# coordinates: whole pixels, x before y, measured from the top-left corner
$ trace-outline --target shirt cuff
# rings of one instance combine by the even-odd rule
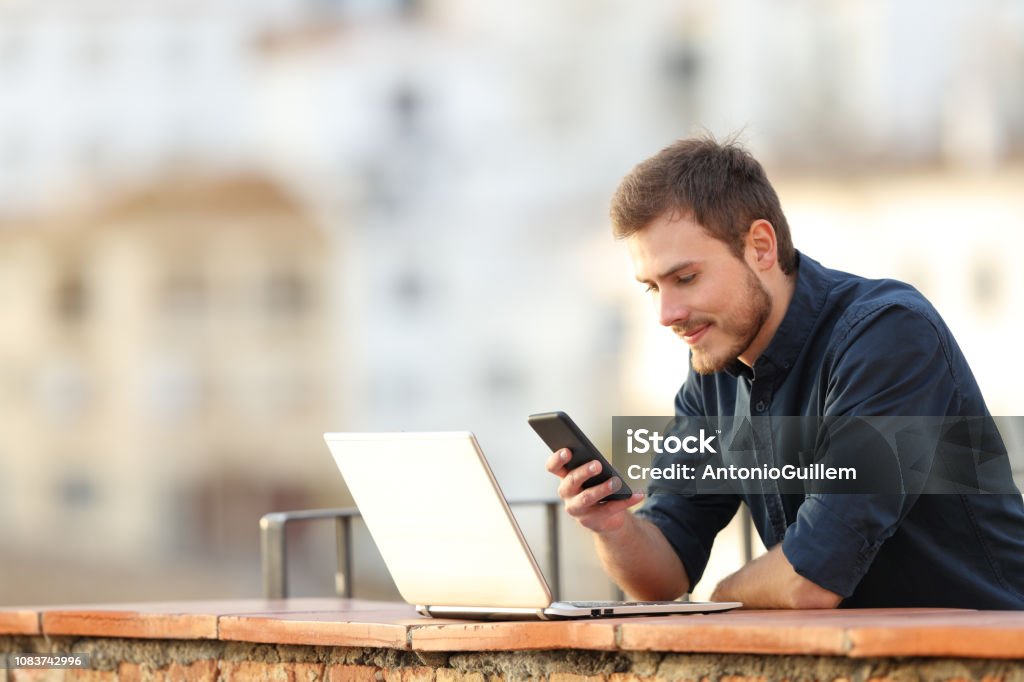
[[[882,543],[873,545],[819,499],[813,496],[807,498],[799,509],[797,520],[788,527],[782,543],[782,551],[797,573],[819,586],[845,598],[850,596],[868,569]]]

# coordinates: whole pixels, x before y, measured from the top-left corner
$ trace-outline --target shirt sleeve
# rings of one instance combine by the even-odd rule
[[[665,537],[681,561],[690,583],[691,590],[700,580],[707,565],[713,543],[719,531],[727,525],[738,509],[739,499],[732,495],[690,495],[652,489],[644,507],[635,514],[653,523]]]
[[[844,329],[834,357],[826,359],[828,386],[823,417],[894,416],[941,416],[957,413],[960,397],[950,358],[952,341],[941,322],[933,322],[928,312],[901,305],[890,305],[853,315]],[[897,484],[897,491],[877,494],[810,494],[800,507],[795,520],[788,528],[782,542],[783,552],[798,574],[843,597],[850,597],[884,542],[893,535],[918,498]],[[830,447],[857,457],[863,465],[866,460],[896,457],[894,449],[858,447],[856,432],[846,432],[847,443],[842,443],[843,433],[831,433]],[[913,457],[917,467],[929,456],[927,451],[909,453],[901,451],[898,457]],[[871,465],[899,471],[902,462],[867,461]]]
[[[720,530],[728,524],[738,509],[740,498],[734,495],[713,495],[685,494],[667,485],[652,484],[648,488],[648,496],[644,506],[636,514],[652,523],[661,531],[680,559],[689,580],[691,591],[700,580],[707,565],[714,540]],[[703,417],[699,381],[691,368],[688,379],[678,393],[675,403],[676,417]]]

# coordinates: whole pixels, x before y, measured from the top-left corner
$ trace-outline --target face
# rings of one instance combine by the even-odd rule
[[[693,369],[702,375],[718,372],[738,358],[750,366],[755,358],[743,357],[764,327],[772,308],[772,298],[748,263],[736,257],[723,242],[710,236],[701,226],[688,218],[667,213],[627,239],[637,279],[645,285],[658,304],[660,324],[669,327],[689,345]]]

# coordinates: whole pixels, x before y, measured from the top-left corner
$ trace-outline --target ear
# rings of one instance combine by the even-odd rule
[[[777,264],[777,243],[775,231],[771,223],[763,219],[759,219],[750,224],[746,240],[746,248],[749,265],[756,270],[767,271]]]

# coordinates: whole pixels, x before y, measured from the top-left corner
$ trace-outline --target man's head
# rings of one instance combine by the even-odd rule
[[[796,270],[796,256],[778,198],[759,163],[733,142],[720,144],[707,138],[681,140],[638,165],[621,183],[612,200],[611,215],[616,236],[627,240],[638,278],[658,297],[661,324],[670,327],[690,345],[694,369],[702,374],[720,371],[737,359],[751,366],[778,328],[792,292],[791,274]]]
[[[778,198],[761,165],[745,150],[733,141],[718,143],[711,137],[682,139],[639,164],[622,180],[612,199],[610,212],[615,236],[620,239],[629,237],[666,213],[687,216],[706,230],[709,235],[725,243],[738,258],[742,258],[747,232],[754,221],[761,219],[771,224],[776,234],[779,265],[783,272],[790,275],[795,268],[796,258],[787,223]]]

